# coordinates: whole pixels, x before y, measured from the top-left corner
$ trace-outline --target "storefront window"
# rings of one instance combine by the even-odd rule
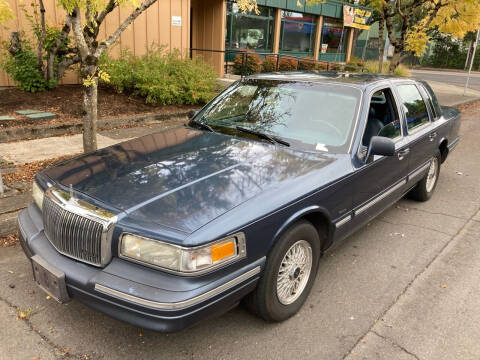
[[[312,55],[314,46],[316,26],[316,16],[312,15],[287,11],[282,11],[281,35],[280,40],[280,51],[285,52],[307,53]]]
[[[273,43],[274,21],[274,9],[262,6],[258,6],[260,13],[256,15],[254,12],[246,13],[241,12],[237,4],[233,2],[227,2],[226,40],[226,49],[243,50],[250,49],[258,51],[271,51]]]
[[[323,26],[322,31],[322,36],[320,48],[320,53],[344,53],[345,49],[347,30],[343,25],[343,23],[334,19],[324,18]]]

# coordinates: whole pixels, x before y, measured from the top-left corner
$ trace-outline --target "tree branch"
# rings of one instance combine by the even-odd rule
[[[66,22],[62,28],[61,32],[57,38],[55,44],[50,48],[48,52],[47,67],[46,77],[48,81],[49,80],[53,79],[55,75],[54,70],[55,59],[60,48],[64,42],[70,32],[71,28],[71,24],[72,20],[70,15],[67,14]],[[57,75],[58,81],[59,79]]]
[[[75,39],[80,56],[82,61],[86,59],[90,53],[89,48],[85,39],[81,23],[80,15],[80,11],[78,6],[76,6],[74,11],[73,11],[71,16],[72,20],[72,28]]]
[[[102,53],[118,39],[123,31],[141,14],[158,0],[146,0],[134,11],[130,14],[113,34],[105,41],[100,44],[95,53],[95,57],[100,57]]]
[[[38,69],[43,73],[44,69],[43,58],[43,49],[46,36],[45,12],[45,8],[44,5],[43,0],[39,0],[40,22],[40,31],[41,31],[39,35],[37,49],[37,55]]]
[[[80,62],[80,57],[78,54],[74,56],[66,59],[61,62],[60,63],[58,66],[58,72],[57,77],[60,81],[61,78],[63,78],[65,71],[71,66]]]

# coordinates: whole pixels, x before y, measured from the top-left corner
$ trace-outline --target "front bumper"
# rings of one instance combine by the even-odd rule
[[[38,255],[53,267],[65,273],[67,289],[69,296],[113,317],[140,327],[156,331],[169,332],[181,330],[205,318],[220,314],[232,308],[247,294],[255,288],[265,261],[263,258],[230,272],[221,269],[207,276],[191,277],[183,277],[148,268],[122,259],[115,258],[104,268],[98,268],[72,259],[58,253],[50,243],[44,234],[41,214],[37,207],[33,205],[19,213],[18,223],[21,245],[28,258]]]

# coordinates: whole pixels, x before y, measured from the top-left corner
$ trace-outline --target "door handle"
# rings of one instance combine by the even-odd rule
[[[429,137],[430,141],[434,141],[434,140],[437,136],[437,132],[434,132],[430,134]]]
[[[402,150],[398,151],[397,155],[399,160],[403,160],[405,157],[410,151],[410,149],[409,148]]]

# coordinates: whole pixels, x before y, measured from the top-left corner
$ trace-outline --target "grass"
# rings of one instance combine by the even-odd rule
[[[403,77],[407,77],[411,76],[411,74],[409,70],[405,65],[401,64],[394,70],[393,75]],[[377,61],[370,60],[365,62],[364,67],[365,68],[367,72],[374,73],[378,73],[378,61]],[[390,63],[385,61],[382,65],[382,73],[387,74],[389,73],[389,67]]]

